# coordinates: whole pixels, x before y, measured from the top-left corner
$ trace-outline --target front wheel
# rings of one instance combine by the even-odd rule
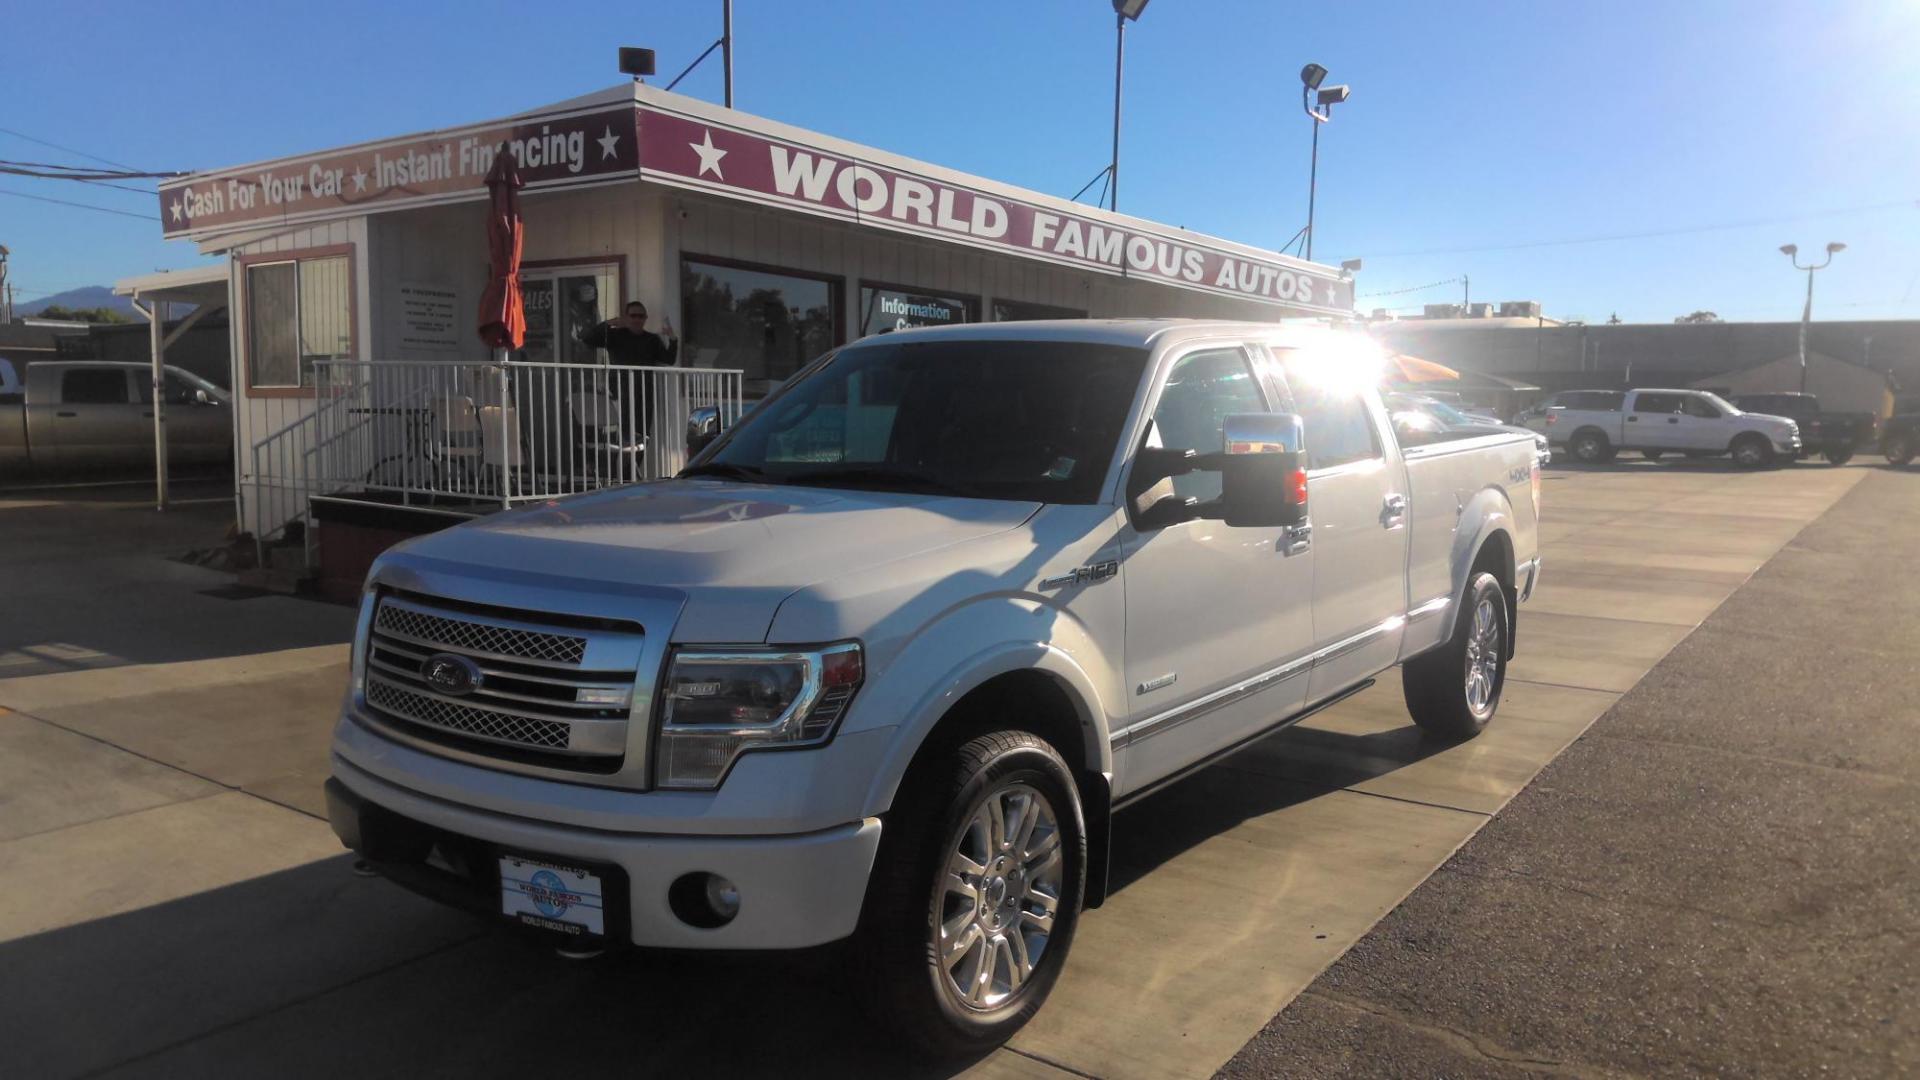
[[[1569,450],[1574,459],[1584,464],[1599,464],[1611,458],[1614,452],[1613,448],[1605,435],[1597,431],[1585,430],[1575,434],[1570,441]]]
[[[1749,434],[1736,439],[1731,448],[1732,456],[1735,463],[1744,468],[1757,468],[1772,463],[1774,456],[1774,452],[1771,445],[1763,435]]]
[[[948,1055],[976,1051],[1005,1042],[1040,1008],[1065,962],[1081,908],[1086,868],[1086,832],[1076,783],[1054,747],[1030,732],[1011,730],[976,737],[909,775],[885,827],[857,946],[880,980],[870,998],[907,1043]]]
[[[1915,455],[1915,446],[1911,437],[1903,433],[1889,435],[1882,440],[1882,451],[1887,463],[1898,466],[1904,466],[1910,463]]]
[[[1403,671],[1403,691],[1410,716],[1423,730],[1448,739],[1468,739],[1483,730],[1496,711],[1503,690],[1511,628],[1505,591],[1494,574],[1478,571],[1471,580],[1452,635],[1446,643],[1408,662]]]
[[[1824,458],[1830,465],[1839,466],[1844,466],[1851,460],[1855,452],[1854,447],[1850,447],[1830,449],[1824,452]]]

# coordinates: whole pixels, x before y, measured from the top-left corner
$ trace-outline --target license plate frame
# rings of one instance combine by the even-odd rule
[[[614,928],[608,912],[619,910],[610,898],[618,879],[599,866],[541,855],[504,851],[495,852],[499,889],[495,905],[501,916],[520,925],[577,939],[600,941],[612,938]]]

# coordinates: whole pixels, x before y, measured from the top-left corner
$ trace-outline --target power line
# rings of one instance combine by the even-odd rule
[[[1427,249],[1363,254],[1369,259],[1496,252],[1656,238],[1740,229],[1895,209],[1920,209],[1920,200],[1907,199],[1900,201],[1865,205],[1799,214],[1750,219],[1678,228],[1496,245]]]
[[[91,210],[98,212],[158,222],[160,218],[156,215],[143,214],[84,203],[0,189],[0,195],[25,199]]]
[[[1455,277],[1424,285],[1394,290],[1359,295],[1356,299],[1367,299],[1400,295],[1432,289],[1461,282],[1463,278]]]
[[[0,127],[0,134],[6,134],[30,142],[121,169],[133,170],[134,167],[82,151],[45,140],[8,128]]]

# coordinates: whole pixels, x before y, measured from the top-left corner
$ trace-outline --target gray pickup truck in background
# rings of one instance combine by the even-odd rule
[[[154,448],[151,368],[143,364],[94,361],[35,362],[21,371],[9,362],[0,362],[0,482],[51,472],[102,471],[153,466]],[[166,366],[164,386],[169,465],[217,464],[230,460],[232,452],[232,411],[228,392],[191,373]]]

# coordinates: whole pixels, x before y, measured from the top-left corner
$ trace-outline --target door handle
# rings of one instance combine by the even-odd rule
[[[1311,548],[1312,523],[1303,523],[1285,528],[1282,535],[1282,551],[1289,556],[1301,553]]]
[[[1680,422],[1680,418],[1676,416],[1677,417],[1671,417],[1666,421],[1670,424],[1677,424]]]
[[[1406,495],[1398,493],[1390,493],[1383,499],[1382,526],[1391,529],[1402,523],[1406,515],[1409,503]]]
[[[1631,423],[1640,421],[1638,415],[1631,415],[1627,417],[1627,422]]]
[[[79,413],[71,411],[57,411],[55,415],[59,418],[77,418]]]

